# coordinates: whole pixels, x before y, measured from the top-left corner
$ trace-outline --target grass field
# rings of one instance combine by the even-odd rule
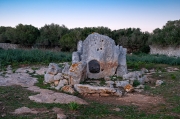
[[[70,62],[71,60],[71,53],[61,52],[44,51],[42,50],[19,50],[21,49],[13,50],[4,50],[0,49],[0,64],[1,68],[8,65],[12,65],[13,66],[21,64],[49,64],[51,62]]]
[[[12,64],[10,65],[27,64],[47,64],[51,62],[69,62],[71,61],[72,53],[62,52],[57,52],[38,50],[39,49],[31,50],[22,50],[18,49],[14,50],[6,50],[0,49],[0,66],[6,66]],[[176,65],[180,65],[180,58],[173,57],[169,57],[164,55],[158,55],[140,54],[136,55],[132,54],[134,55],[127,55],[127,59],[128,65],[130,65],[131,67],[132,64],[140,66],[139,65],[147,64],[147,63],[151,65],[154,64],[163,64]]]

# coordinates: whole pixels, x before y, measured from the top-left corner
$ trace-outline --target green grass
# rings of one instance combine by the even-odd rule
[[[34,84],[36,85],[34,86],[37,86],[43,89],[50,89],[50,87],[51,87],[49,83],[45,84],[43,83],[44,79],[44,75],[33,75],[33,77],[37,78],[38,82]]]
[[[172,72],[160,73],[156,73],[153,75],[153,79],[154,78],[158,80],[159,79],[164,81],[164,83],[162,85],[155,88],[151,88],[147,85],[145,86],[145,90],[151,93],[156,96],[161,96],[165,99],[166,103],[166,106],[167,108],[165,112],[166,113],[173,112],[171,113],[179,114],[180,112],[180,90],[179,92],[180,86],[180,72],[178,71],[176,72]]]
[[[133,85],[135,87],[136,87],[141,84],[140,83],[138,80],[134,80]]]
[[[19,49],[13,50],[4,50],[0,49],[0,69],[1,69],[5,66],[9,65],[16,66],[19,64],[47,64],[51,62],[67,62],[71,61],[71,53],[59,52],[46,51],[40,50],[34,49],[36,50],[23,50]]]
[[[127,62],[131,62],[138,63],[138,62],[147,63],[162,64],[176,65],[180,65],[180,57],[178,58],[174,57],[170,57],[163,55],[153,55],[142,53],[143,54],[133,55],[135,54],[131,55],[127,55]]]
[[[72,110],[77,110],[80,106],[78,103],[74,102],[70,102],[68,105],[68,107]]]

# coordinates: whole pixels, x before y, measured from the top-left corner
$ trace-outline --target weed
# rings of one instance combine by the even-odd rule
[[[106,85],[105,80],[103,78],[98,80],[100,80],[100,84],[99,82],[100,86],[102,86]]]
[[[80,106],[78,103],[74,102],[70,102],[68,105],[69,109],[73,110],[77,110]]]
[[[134,80],[133,85],[135,87],[136,87],[141,84],[140,83],[138,80]]]
[[[174,74],[170,74],[170,75],[172,79],[176,79],[176,76]]]
[[[145,85],[144,90],[147,91],[151,89],[151,88],[149,85]]]
[[[41,88],[46,89],[50,89],[50,84],[46,84],[42,83],[44,82],[44,75],[33,75],[33,77],[36,77],[38,81],[35,85]]]
[[[40,68],[36,67],[32,67],[32,70],[38,70]]]

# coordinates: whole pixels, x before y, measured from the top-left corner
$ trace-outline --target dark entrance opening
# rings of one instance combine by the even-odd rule
[[[90,60],[88,64],[89,68],[89,72],[92,73],[99,73],[100,71],[100,65],[98,61],[96,60],[91,60],[91,62]]]

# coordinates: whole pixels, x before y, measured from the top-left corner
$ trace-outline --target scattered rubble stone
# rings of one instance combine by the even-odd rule
[[[164,82],[161,80],[157,80],[156,82],[156,86],[159,86],[163,84]]]
[[[17,114],[21,114],[28,113],[37,114],[38,112],[27,107],[22,107],[17,109],[12,113]]]
[[[133,92],[134,91],[134,87],[131,85],[129,84],[124,87],[127,93],[128,92]]]
[[[66,85],[65,87],[64,85],[61,89],[62,91],[67,93],[74,94],[75,92],[71,85]]]
[[[68,81],[65,79],[61,80],[60,79],[58,86],[54,88],[57,90],[61,89],[62,87],[68,84]]]
[[[59,114],[57,114],[57,119],[67,119],[67,116],[61,113]]]
[[[112,110],[119,112],[120,110],[120,108],[116,108]]]
[[[55,74],[60,73],[62,72],[62,70],[58,65],[54,63],[50,63],[48,67],[48,69],[46,73],[47,74],[57,75]]]

